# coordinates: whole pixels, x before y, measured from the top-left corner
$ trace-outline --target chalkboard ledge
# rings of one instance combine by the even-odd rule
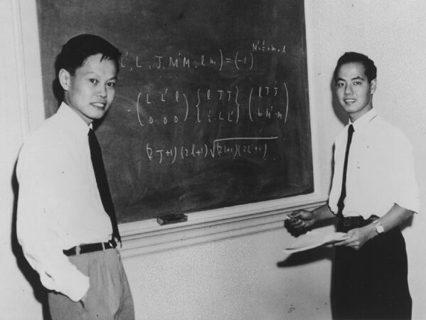
[[[312,209],[326,203],[326,198],[312,194],[292,198],[261,202],[249,205],[242,205],[200,212],[188,213],[188,222],[160,226],[155,219],[144,220],[135,222],[125,223],[119,226],[123,241],[123,246],[120,251],[124,259],[136,257],[141,255],[190,246],[202,243],[220,240],[282,228],[284,219],[287,214],[298,209]]]

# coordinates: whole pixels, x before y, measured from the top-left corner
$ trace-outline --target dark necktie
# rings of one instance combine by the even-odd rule
[[[346,195],[346,181],[347,169],[348,159],[350,148],[352,137],[354,130],[352,123],[348,128],[348,132],[346,148],[345,155],[343,171],[342,184],[340,197],[338,201],[337,208],[338,206],[338,214],[342,215],[342,214],[344,207],[344,202]]]
[[[111,221],[113,232],[112,237],[120,242],[121,240],[116,219],[114,207],[106,175],[106,173],[102,156],[102,152],[98,141],[94,132],[91,128],[88,135],[91,158],[93,167],[100,196],[105,210],[109,216]]]

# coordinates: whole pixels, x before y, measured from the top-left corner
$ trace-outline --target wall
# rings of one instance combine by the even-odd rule
[[[187,233],[176,233],[175,245],[159,246],[160,250],[154,251],[145,250],[141,256],[133,256],[126,251],[124,261],[135,296],[137,319],[329,319],[330,252],[322,251],[313,255],[303,256],[297,262],[291,259],[285,260],[281,250],[292,238],[282,230],[278,215],[261,228],[244,226],[245,232],[239,232],[244,222],[232,224],[225,236],[214,236],[213,228],[199,228],[196,237]],[[426,14],[426,4],[422,1],[370,0],[306,0],[307,40],[309,60],[310,97],[314,132],[314,152],[316,153],[318,200],[327,193],[330,164],[331,141],[342,125],[331,106],[330,81],[335,62],[344,51],[353,50],[364,52],[375,60],[379,69],[378,89],[373,103],[385,117],[405,131],[414,145],[417,170],[423,204],[426,203],[426,124],[426,108],[422,105],[426,70],[423,54],[426,47],[426,23],[423,18]],[[0,210],[3,222],[0,228],[0,259],[2,263],[0,298],[0,309],[7,319],[43,319],[38,290],[30,285],[35,280],[22,274],[25,265],[16,260],[11,236],[14,206],[14,196],[12,174],[17,153],[23,137],[40,122],[42,111],[40,107],[38,57],[36,38],[27,36],[36,30],[34,1],[0,0],[0,40],[2,47],[0,54],[0,151]],[[424,247],[419,244],[425,220],[420,213],[414,220],[413,225],[405,230],[408,247],[410,271],[409,276],[414,303],[414,319],[426,318],[426,306],[420,302],[426,300],[426,285],[422,270],[425,263]],[[124,226],[123,231],[128,234],[127,247],[132,245],[131,230],[134,226]],[[149,241],[148,236],[138,242]],[[198,239],[191,242],[191,237]]]
[[[1,217],[0,230],[0,258],[1,264],[0,281],[1,285],[0,292],[0,307],[1,313],[0,318],[9,319],[41,319],[41,308],[35,297],[38,293],[34,292],[26,278],[34,275],[30,273],[23,274],[18,267],[18,263],[12,250],[13,236],[11,231],[13,223],[14,195],[12,174],[16,158],[23,136],[30,128],[28,120],[30,115],[36,122],[40,120],[42,113],[34,110],[29,112],[23,108],[25,98],[23,94],[25,83],[23,73],[21,42],[21,35],[20,26],[14,18],[18,15],[17,4],[11,1],[0,0],[0,42],[2,46],[0,53],[0,154],[0,213]],[[25,264],[19,264],[21,268],[26,268]],[[14,252],[17,247],[13,247]]]

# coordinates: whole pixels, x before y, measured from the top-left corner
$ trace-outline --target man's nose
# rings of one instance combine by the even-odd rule
[[[345,88],[345,94],[351,94],[353,91],[353,89],[351,85],[349,83]]]
[[[101,97],[106,97],[107,95],[107,90],[105,85],[103,85],[99,86],[98,96],[99,95]]]

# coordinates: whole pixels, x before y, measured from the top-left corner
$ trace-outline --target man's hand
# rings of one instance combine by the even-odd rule
[[[333,245],[337,246],[347,246],[357,250],[361,249],[364,244],[369,240],[375,236],[374,226],[371,224],[366,226],[359,228],[352,229],[347,232],[347,237],[345,240],[338,242]]]
[[[291,234],[296,237],[307,232],[312,228],[316,221],[314,213],[310,211],[304,210],[298,210],[288,215],[287,219],[284,221],[284,225],[287,230]]]

